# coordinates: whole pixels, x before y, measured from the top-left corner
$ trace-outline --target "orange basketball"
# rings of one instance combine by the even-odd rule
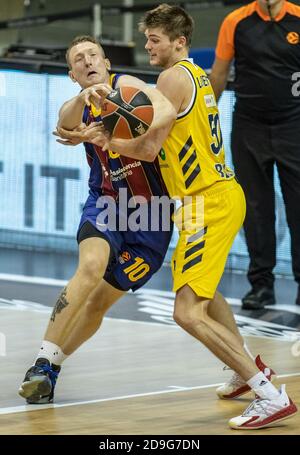
[[[106,98],[103,103],[101,111],[101,117],[105,128],[114,138],[131,139],[143,135],[148,129],[151,124],[153,118],[154,112],[152,104],[147,95],[140,89],[126,86],[125,86],[113,90]]]

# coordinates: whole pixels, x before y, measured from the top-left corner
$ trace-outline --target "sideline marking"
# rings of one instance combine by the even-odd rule
[[[45,409],[56,408],[60,408],[74,406],[78,406],[105,402],[122,400],[159,395],[161,394],[178,393],[186,391],[205,389],[217,387],[223,384],[223,382],[221,383],[211,384],[199,386],[189,387],[169,386],[172,387],[176,387],[176,389],[167,389],[159,391],[137,394],[127,395],[123,396],[100,399],[90,400],[86,401],[72,402],[57,404],[33,405],[25,405],[13,407],[0,408],[0,415],[4,415],[16,413],[29,412],[40,411]],[[297,373],[287,374],[275,376],[278,378],[285,378],[297,376],[300,376],[300,372]]]

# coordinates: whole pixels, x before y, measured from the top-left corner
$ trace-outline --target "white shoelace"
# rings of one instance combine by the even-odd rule
[[[248,406],[242,415],[242,416],[246,417],[256,415],[261,413],[262,410],[264,414],[267,415],[267,413],[266,411],[270,400],[256,399]]]
[[[262,417],[262,413],[263,414],[267,417],[275,413],[281,409],[287,404],[285,403],[280,403],[280,401],[276,404],[276,400],[262,399],[255,399],[244,412],[242,416],[246,417],[250,416],[259,415]]]

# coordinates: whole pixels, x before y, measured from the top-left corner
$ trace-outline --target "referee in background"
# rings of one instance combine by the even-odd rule
[[[233,162],[238,179],[244,190],[247,202],[247,213],[244,225],[246,240],[250,258],[248,278],[252,288],[242,299],[244,309],[260,309],[275,303],[273,270],[276,264],[275,203],[274,176],[274,165],[276,164],[279,176],[291,238],[292,265],[295,280],[298,284],[298,293],[295,304],[300,305],[300,95],[295,88],[295,73],[300,72],[300,7],[286,0],[257,0],[230,13],[223,22],[219,34],[216,50],[216,56],[210,79],[218,100],[225,87],[231,63],[234,58],[236,103],[234,109],[231,141]]]

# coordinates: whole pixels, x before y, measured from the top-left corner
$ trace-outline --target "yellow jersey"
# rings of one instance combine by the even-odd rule
[[[193,59],[184,59],[173,65],[179,67],[186,71],[193,84],[193,95],[187,108],[178,115],[173,127],[163,145],[159,155],[159,161],[163,178],[171,197],[177,197],[181,199],[185,196],[191,196],[199,194],[216,183],[222,181],[234,179],[234,172],[225,165],[225,156],[218,109],[213,90],[209,80],[203,69],[193,63]]]

